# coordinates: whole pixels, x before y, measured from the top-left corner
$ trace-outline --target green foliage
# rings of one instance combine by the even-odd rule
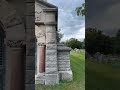
[[[84,16],[85,14],[85,3],[83,3],[82,6],[78,7],[77,7],[75,11],[76,11],[78,16],[80,15]]]
[[[57,43],[58,41],[59,43],[62,38],[64,34],[60,33],[61,30],[59,29],[57,32]]]
[[[86,43],[85,41],[86,47],[86,51],[90,53],[91,54],[95,54],[93,53],[99,52],[105,54],[113,54],[118,53],[116,54],[120,53],[120,32],[119,30],[116,37],[111,37],[105,35],[105,33],[104,35],[102,31],[96,28],[87,28],[86,31]]]
[[[112,40],[114,40],[114,49],[115,51],[113,52],[120,54],[120,30],[118,30],[116,37]]]
[[[78,39],[72,38],[68,40],[65,42],[65,45],[72,48],[72,49],[79,48],[77,49],[81,49],[85,48],[85,46],[84,42],[79,41]]]

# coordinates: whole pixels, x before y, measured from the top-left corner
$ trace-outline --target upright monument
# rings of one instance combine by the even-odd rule
[[[70,48],[63,45],[57,43],[57,34],[58,16],[58,8],[55,6],[48,3],[47,4],[47,0],[35,0],[35,26],[36,44],[36,54],[37,64],[36,68],[35,83],[38,84],[43,84],[48,85],[59,84],[59,81],[62,80],[72,80],[72,72],[70,66],[70,55],[69,57],[70,52]]]

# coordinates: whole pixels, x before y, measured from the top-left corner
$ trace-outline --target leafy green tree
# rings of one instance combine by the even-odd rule
[[[112,53],[113,47],[112,48],[113,45],[111,41],[111,38],[108,36],[104,35],[102,31],[96,28],[87,28],[86,31],[86,42],[85,43],[86,47],[86,51],[90,53],[90,54],[94,54],[94,53],[98,52],[106,54]]]
[[[65,42],[66,46],[71,47],[73,49],[77,48],[80,49],[84,48],[83,42],[79,41],[78,39],[72,38],[70,39]]]
[[[78,16],[80,15],[84,16],[85,14],[85,3],[83,3],[82,6],[78,7],[77,7],[75,11],[76,11]]]
[[[113,39],[114,43],[114,53],[119,54],[120,54],[120,30],[118,30],[118,31],[115,38]]]
[[[57,42],[60,42],[64,34],[63,35],[60,31],[62,30],[60,28],[57,32]]]

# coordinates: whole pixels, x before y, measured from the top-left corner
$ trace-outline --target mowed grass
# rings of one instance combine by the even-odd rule
[[[86,85],[86,90],[120,90],[120,63],[114,64],[105,64],[94,62],[93,62],[90,60],[86,60],[86,83],[85,81]]]
[[[57,85],[51,86],[40,85],[36,85],[36,90],[85,90],[85,54],[81,52],[77,53],[75,51],[71,51],[70,56],[71,68],[73,72],[73,81],[68,81],[70,82],[67,81],[63,81],[59,83],[61,84]]]

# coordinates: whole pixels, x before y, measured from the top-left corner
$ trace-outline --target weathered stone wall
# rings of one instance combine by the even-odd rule
[[[25,75],[25,90],[35,90],[35,12],[34,14],[35,10],[35,1],[33,0],[26,0],[26,61],[25,68],[26,66]]]

